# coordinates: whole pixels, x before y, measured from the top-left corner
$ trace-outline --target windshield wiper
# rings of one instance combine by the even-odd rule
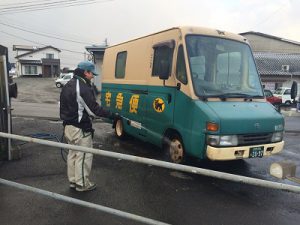
[[[248,99],[259,98],[263,98],[263,96],[261,95],[252,95],[241,93],[225,93],[227,94],[214,95],[210,95],[206,96],[207,98],[212,97],[216,97],[221,99],[222,100],[226,100],[228,98],[241,98]]]

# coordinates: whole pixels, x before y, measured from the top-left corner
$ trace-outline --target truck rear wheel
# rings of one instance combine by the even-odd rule
[[[182,140],[179,135],[175,134],[173,135],[172,135],[170,139],[169,139],[166,147],[168,160],[174,163],[178,163],[179,164],[184,162],[185,157],[185,153],[184,146]]]
[[[123,122],[122,119],[117,119],[115,122],[115,133],[117,137],[121,139],[125,138],[126,134],[124,130]]]

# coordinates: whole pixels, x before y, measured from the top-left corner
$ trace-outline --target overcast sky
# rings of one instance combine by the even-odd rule
[[[236,33],[251,31],[260,32],[300,42],[300,21],[299,17],[300,7],[300,0],[191,0],[66,0],[0,0],[0,44],[10,48],[10,60],[14,61],[14,52],[12,52],[12,44],[38,46],[51,45],[62,50],[61,55],[61,66],[73,67],[80,61],[84,59],[85,46],[96,44],[103,44],[106,37],[109,45],[125,41],[172,27],[182,25],[188,25],[215,28]],[[54,8],[44,10],[20,12],[20,6],[36,4],[46,4],[39,6],[45,8],[49,3],[57,4],[52,2],[66,2],[66,4],[81,4],[76,6],[63,7],[63,5],[58,5]],[[22,29],[53,37],[46,37],[20,30]],[[9,8],[14,7],[12,12]]]

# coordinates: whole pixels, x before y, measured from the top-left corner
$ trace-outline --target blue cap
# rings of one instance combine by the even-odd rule
[[[93,72],[92,73],[96,76],[100,75],[96,72],[95,67],[96,66],[92,63],[88,61],[83,61],[79,63],[77,67],[80,69],[87,71]]]

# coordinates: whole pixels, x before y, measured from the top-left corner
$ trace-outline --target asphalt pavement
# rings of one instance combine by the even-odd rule
[[[36,144],[14,141],[13,146],[21,149],[22,155],[20,160],[1,162],[0,173],[1,178],[75,198],[175,225],[222,225],[250,225],[254,224],[273,225],[298,225],[300,220],[299,194],[279,191],[226,181],[193,174],[189,174],[105,157],[95,156],[93,164],[91,179],[96,182],[98,186],[96,190],[88,193],[78,193],[69,189],[66,173],[66,164],[63,159],[60,149]],[[62,225],[93,225],[100,224],[115,225],[119,224],[129,225],[142,224],[113,215],[49,198],[44,196],[6,186],[0,184],[0,224],[9,225],[51,225],[55,224]],[[298,150],[290,151],[295,147],[292,143],[299,136],[293,136],[286,137],[290,147],[285,151],[277,156],[263,159],[263,164],[260,159],[229,162],[191,162],[192,165],[214,170],[278,182],[267,173],[270,162],[292,156],[299,162]],[[136,140],[121,141],[115,138],[110,124],[104,123],[95,123],[96,132],[94,146],[95,148],[161,160],[164,155],[159,149]],[[60,137],[62,133],[62,126],[60,121],[23,117],[13,117],[13,133],[28,136],[34,134],[49,133]],[[286,184],[294,184],[288,180],[280,181]]]
[[[176,225],[222,225],[250,225],[254,224],[273,225],[298,225],[300,220],[299,195],[292,193],[268,189],[190,174],[105,157],[95,156],[93,166],[91,179],[99,185],[95,191],[87,193],[78,193],[69,189],[66,173],[65,152],[60,149],[36,144],[13,141],[14,149],[20,149],[21,156],[19,160],[0,162],[0,177],[9,180],[94,203]],[[142,224],[116,216],[52,199],[44,196],[6,186],[0,184],[0,224],[9,225],[45,225],[68,225],[125,224]],[[12,99],[13,133],[27,136],[39,134],[51,134],[59,139],[62,134],[62,125],[59,119],[59,97],[60,89],[56,88],[53,79],[18,78],[19,92],[19,99]],[[188,165],[251,177],[295,185],[291,181],[287,180],[280,181],[270,176],[269,171],[270,163],[291,158],[300,168],[300,150],[299,146],[300,114],[296,110],[283,109],[281,113],[285,116],[286,133],[285,138],[286,142],[284,152],[268,158],[227,162],[221,162],[193,161]],[[132,139],[121,141],[115,137],[110,124],[100,122],[95,124],[96,131],[94,142],[94,148],[160,160],[164,160],[164,153],[159,149],[151,145]],[[299,170],[296,175],[300,176]]]

